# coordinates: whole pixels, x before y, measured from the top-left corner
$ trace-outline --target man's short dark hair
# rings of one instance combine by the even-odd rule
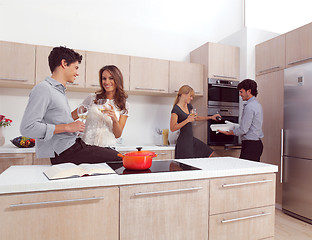
[[[78,61],[80,64],[82,60],[82,56],[78,53],[71,49],[62,46],[58,47],[54,47],[50,54],[48,58],[50,70],[52,74],[56,67],[60,66],[61,64],[62,59],[64,59],[68,65],[77,61]]]
[[[249,79],[246,79],[244,80],[238,84],[237,89],[239,90],[244,89],[245,91],[250,90],[251,90],[251,94],[256,97],[258,93],[257,87],[257,83],[253,80]]]

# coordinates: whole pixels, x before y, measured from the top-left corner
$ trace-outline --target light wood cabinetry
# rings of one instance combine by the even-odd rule
[[[51,72],[49,66],[48,57],[53,48],[54,47],[42,46],[36,46],[36,79],[35,83],[37,84],[42,81],[48,76],[51,76]],[[73,91],[85,90],[85,65],[86,67],[85,53],[84,51],[76,50],[75,51],[82,55],[82,61],[80,65],[79,63],[79,72],[78,70],[79,75],[74,82],[75,83],[67,83],[67,89]]]
[[[280,182],[280,175],[281,139],[281,130],[283,127],[284,105],[284,71],[279,71],[261,75],[256,77],[256,82],[257,80],[259,95],[256,97],[261,104],[263,109],[263,127],[262,127],[264,135],[263,139],[262,139],[264,147],[263,152],[261,158],[261,162],[273,164],[279,166],[279,172],[275,175],[277,176],[276,187],[276,201],[278,204],[282,204],[282,185]]]
[[[261,239],[275,236],[274,235],[275,201],[275,174],[261,174],[257,175],[228,177],[210,180],[210,194],[209,233],[209,239],[231,239],[235,240],[246,239]]]
[[[172,240],[189,239],[208,239],[208,197],[209,191],[208,180],[196,180],[190,181],[150,184],[145,184],[134,186],[124,186],[120,187],[120,240],[147,239],[168,239]]]
[[[259,75],[275,71],[281,70],[285,68],[285,35],[281,35],[279,36],[274,38],[260,44],[256,45],[255,49],[256,53],[256,75]]]
[[[208,98],[208,85],[207,78],[217,78],[227,80],[239,81],[240,67],[240,51],[239,47],[232,46],[221,44],[208,42],[204,44],[190,53],[190,62],[195,63],[204,64],[204,70],[203,97],[195,98],[192,102],[193,106],[196,108],[199,115],[206,116],[208,115],[208,110],[207,106]],[[207,122],[201,122],[193,127],[194,136],[207,144]]]
[[[238,47],[216,43],[206,43],[209,44],[208,51],[208,78],[215,78],[229,80],[234,80],[239,81],[240,71],[240,48]]]
[[[118,187],[110,187],[106,188],[101,188],[85,190],[80,189],[74,190],[58,191],[38,193],[15,194],[3,195],[0,196],[0,234],[2,239],[14,239],[37,240],[48,239],[46,240],[59,239],[75,240],[84,239],[119,239],[119,192]]]
[[[200,95],[199,96],[203,95],[203,79],[204,81],[203,74],[203,65],[201,64],[194,63],[180,62],[170,61],[169,63],[170,67],[169,74],[169,93],[172,93],[177,94],[179,90],[179,88],[183,85],[187,85],[191,86],[194,90],[196,95]]]
[[[0,86],[5,87],[26,87],[30,88],[33,87],[35,80],[35,46],[31,45],[11,42],[0,41],[0,76]]]
[[[106,65],[114,65],[119,68],[123,76],[124,84],[124,89],[129,91],[129,56],[123,55],[114,54],[97,52],[91,52],[87,51],[86,54],[86,62],[87,60],[86,69],[86,88],[96,90],[100,89],[99,80],[99,70]]]
[[[165,160],[174,159],[174,151],[172,150],[156,150],[158,151],[154,151],[157,155],[158,156],[152,159],[154,160]]]
[[[33,155],[31,154],[20,154],[22,153],[13,154],[1,153],[0,156],[0,173],[1,173],[11,166],[14,165],[32,165],[33,161]]]
[[[165,60],[147,58],[137,57],[130,57],[130,91],[138,93],[168,93],[169,77],[169,61]]]
[[[269,207],[264,207],[234,212],[220,214],[209,217],[209,239],[227,240],[228,239],[234,240],[251,239],[266,239],[266,237],[274,236],[274,231],[275,211],[274,206],[267,206]]]
[[[212,148],[214,152],[212,157],[232,157],[239,158],[241,150],[241,147],[234,147],[216,146],[210,146],[210,148]]]
[[[301,64],[312,60],[312,23],[310,23],[287,33],[286,34],[286,64],[288,68],[297,64]]]

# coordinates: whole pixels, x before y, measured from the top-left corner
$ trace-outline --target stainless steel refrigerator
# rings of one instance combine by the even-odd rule
[[[281,160],[282,169],[281,180],[283,183],[283,194],[282,207],[284,212],[288,214],[312,224],[312,63],[307,63],[285,69],[284,72],[284,128],[282,132],[282,156]]]

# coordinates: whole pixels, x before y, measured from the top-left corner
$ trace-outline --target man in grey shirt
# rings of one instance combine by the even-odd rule
[[[263,113],[261,105],[257,100],[256,97],[258,93],[257,89],[257,85],[255,81],[250,79],[246,79],[238,84],[237,88],[241,97],[243,101],[245,101],[241,119],[239,127],[237,127],[232,131],[223,131],[219,130],[219,132],[228,135],[232,135],[241,136],[242,142],[242,147],[241,151],[240,158],[250,160],[256,161],[260,161],[260,157],[263,151],[263,145],[261,139],[263,136],[262,128],[263,118]]]
[[[74,121],[71,112],[66,95],[66,83],[73,83],[78,75],[79,64],[81,64],[82,56],[73,50],[65,47],[54,47],[48,58],[52,76],[48,77],[33,88],[29,96],[29,100],[21,123],[20,130],[23,136],[36,139],[36,154],[38,158],[50,158],[52,164],[57,164],[67,162],[72,162],[77,164],[84,163],[97,163],[109,161],[122,160],[117,156],[118,152],[112,149],[88,145],[84,143],[81,139],[77,137],[77,132],[83,132],[85,129],[85,124],[80,121]]]

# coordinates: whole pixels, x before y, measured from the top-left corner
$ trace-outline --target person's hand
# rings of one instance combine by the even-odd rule
[[[84,132],[85,128],[85,124],[82,122],[78,120],[77,121],[67,124],[66,128],[67,132],[75,132],[79,131],[80,132]]]
[[[197,116],[198,115],[190,114],[189,115],[187,119],[188,122],[192,122],[195,121],[195,120]]]
[[[219,120],[216,118],[220,118],[221,120],[221,115],[219,114],[213,114],[215,115],[211,116],[211,119],[217,121]]]
[[[113,105],[109,104],[108,104],[110,107],[111,108],[107,108],[105,112],[110,118],[111,116],[112,121],[114,122],[118,122],[117,116],[116,116]]]
[[[231,130],[232,131],[227,131],[219,130],[218,128],[217,132],[227,135],[234,135],[233,131]]]

